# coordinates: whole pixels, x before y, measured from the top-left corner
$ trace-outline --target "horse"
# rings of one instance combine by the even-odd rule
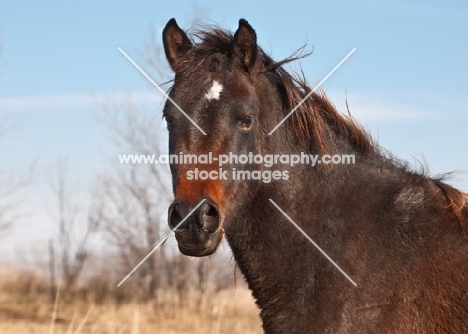
[[[468,333],[468,214],[467,195],[448,184],[445,176],[431,178],[424,168],[416,168],[394,156],[376,143],[368,132],[348,113],[339,111],[322,90],[312,90],[303,76],[285,70],[283,65],[301,56],[296,54],[281,61],[275,61],[258,46],[256,32],[246,20],[241,19],[235,33],[215,26],[203,27],[189,34],[180,28],[174,18],[164,28],[162,35],[166,58],[175,76],[162,112],[169,134],[169,154],[181,158],[170,162],[174,199],[168,210],[168,224],[174,230],[179,250],[185,255],[199,257],[214,254],[224,236],[259,308],[264,333]],[[305,156],[318,157],[320,162],[312,166]],[[353,163],[339,163],[341,156],[353,157]],[[291,163],[294,157],[301,157],[301,163]],[[275,163],[265,163],[267,157],[274,158]]]

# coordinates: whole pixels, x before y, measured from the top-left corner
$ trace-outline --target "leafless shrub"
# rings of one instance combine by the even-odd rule
[[[84,266],[90,255],[89,243],[91,238],[98,230],[101,219],[100,215],[101,209],[96,207],[96,203],[91,203],[88,208],[83,207],[75,197],[67,181],[67,163],[65,159],[59,159],[57,165],[57,173],[55,176],[55,180],[51,180],[50,184],[56,198],[57,212],[55,219],[58,227],[58,232],[59,258],[61,266],[61,276],[64,290],[67,291],[73,287],[82,272]]]
[[[24,216],[25,213],[20,213],[20,207],[24,200],[21,195],[21,193],[30,183],[32,179],[36,163],[35,159],[30,165],[26,171],[13,172],[2,169],[0,169],[0,239],[8,234],[12,229],[15,222]],[[6,121],[5,118],[0,119],[0,141],[5,134],[12,130],[12,126]]]
[[[102,220],[103,230],[108,236],[108,240],[116,248],[119,259],[119,269],[122,274],[127,273],[145,256],[149,253],[161,236],[161,224],[165,219],[164,214],[171,199],[168,181],[170,177],[167,166],[133,164],[129,165],[119,165],[117,156],[113,156],[112,166],[118,165],[111,174],[102,176],[100,180],[100,197],[102,201]],[[123,154],[133,154],[158,155],[162,153],[157,139],[161,131],[159,126],[160,118],[156,120],[154,115],[137,110],[129,99],[120,105],[112,104],[103,107],[104,113],[101,119],[111,132],[117,151]],[[163,282],[160,273],[163,269],[166,258],[166,254],[163,248],[159,253],[152,256],[146,261],[133,276],[132,280],[139,280],[139,285],[144,291],[150,298]]]

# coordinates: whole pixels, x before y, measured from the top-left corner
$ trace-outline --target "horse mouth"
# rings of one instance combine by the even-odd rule
[[[224,228],[219,228],[216,232],[212,233],[208,238],[208,240],[201,245],[199,244],[188,243],[184,242],[182,235],[184,231],[176,231],[176,238],[178,242],[178,247],[180,252],[185,255],[189,256],[198,257],[208,256],[216,252],[219,246],[224,235]]]

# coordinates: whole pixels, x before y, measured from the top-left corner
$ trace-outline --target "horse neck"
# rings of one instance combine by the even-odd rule
[[[372,200],[372,187],[383,183],[378,181],[380,165],[374,162],[379,158],[361,156],[358,152],[354,152],[359,160],[359,166],[336,165],[329,168],[300,165],[290,169],[290,180],[280,180],[270,184],[263,184],[257,192],[255,197],[236,218],[226,233],[236,260],[248,283],[261,310],[265,329],[277,323],[282,316],[289,319],[289,326],[296,317],[298,326],[306,326],[303,322],[312,322],[318,319],[304,320],[305,315],[311,313],[303,303],[314,298],[315,286],[325,284],[317,282],[316,277],[320,276],[335,284],[338,294],[341,286],[344,294],[349,288],[349,282],[338,272],[331,268],[330,264],[273,204],[269,199],[273,201],[316,242],[323,247],[337,263],[347,263],[340,258],[347,253],[337,248],[330,233],[342,234],[347,218],[355,216],[354,210]],[[350,152],[339,148],[347,146],[337,142],[337,152]],[[329,231],[324,230],[323,225],[331,226]],[[362,216],[371,215],[372,208]],[[305,257],[308,261],[297,261]],[[389,201],[393,198],[390,192]]]

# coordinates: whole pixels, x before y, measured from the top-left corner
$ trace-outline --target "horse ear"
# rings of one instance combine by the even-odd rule
[[[166,57],[172,69],[175,71],[175,66],[176,60],[191,49],[192,43],[185,33],[177,24],[176,20],[173,17],[166,25],[163,31],[163,41]]]
[[[257,53],[257,48],[256,35],[255,31],[245,19],[240,19],[238,29],[235,34],[233,43],[234,55],[239,58],[244,66],[249,70],[252,68],[255,62]]]

